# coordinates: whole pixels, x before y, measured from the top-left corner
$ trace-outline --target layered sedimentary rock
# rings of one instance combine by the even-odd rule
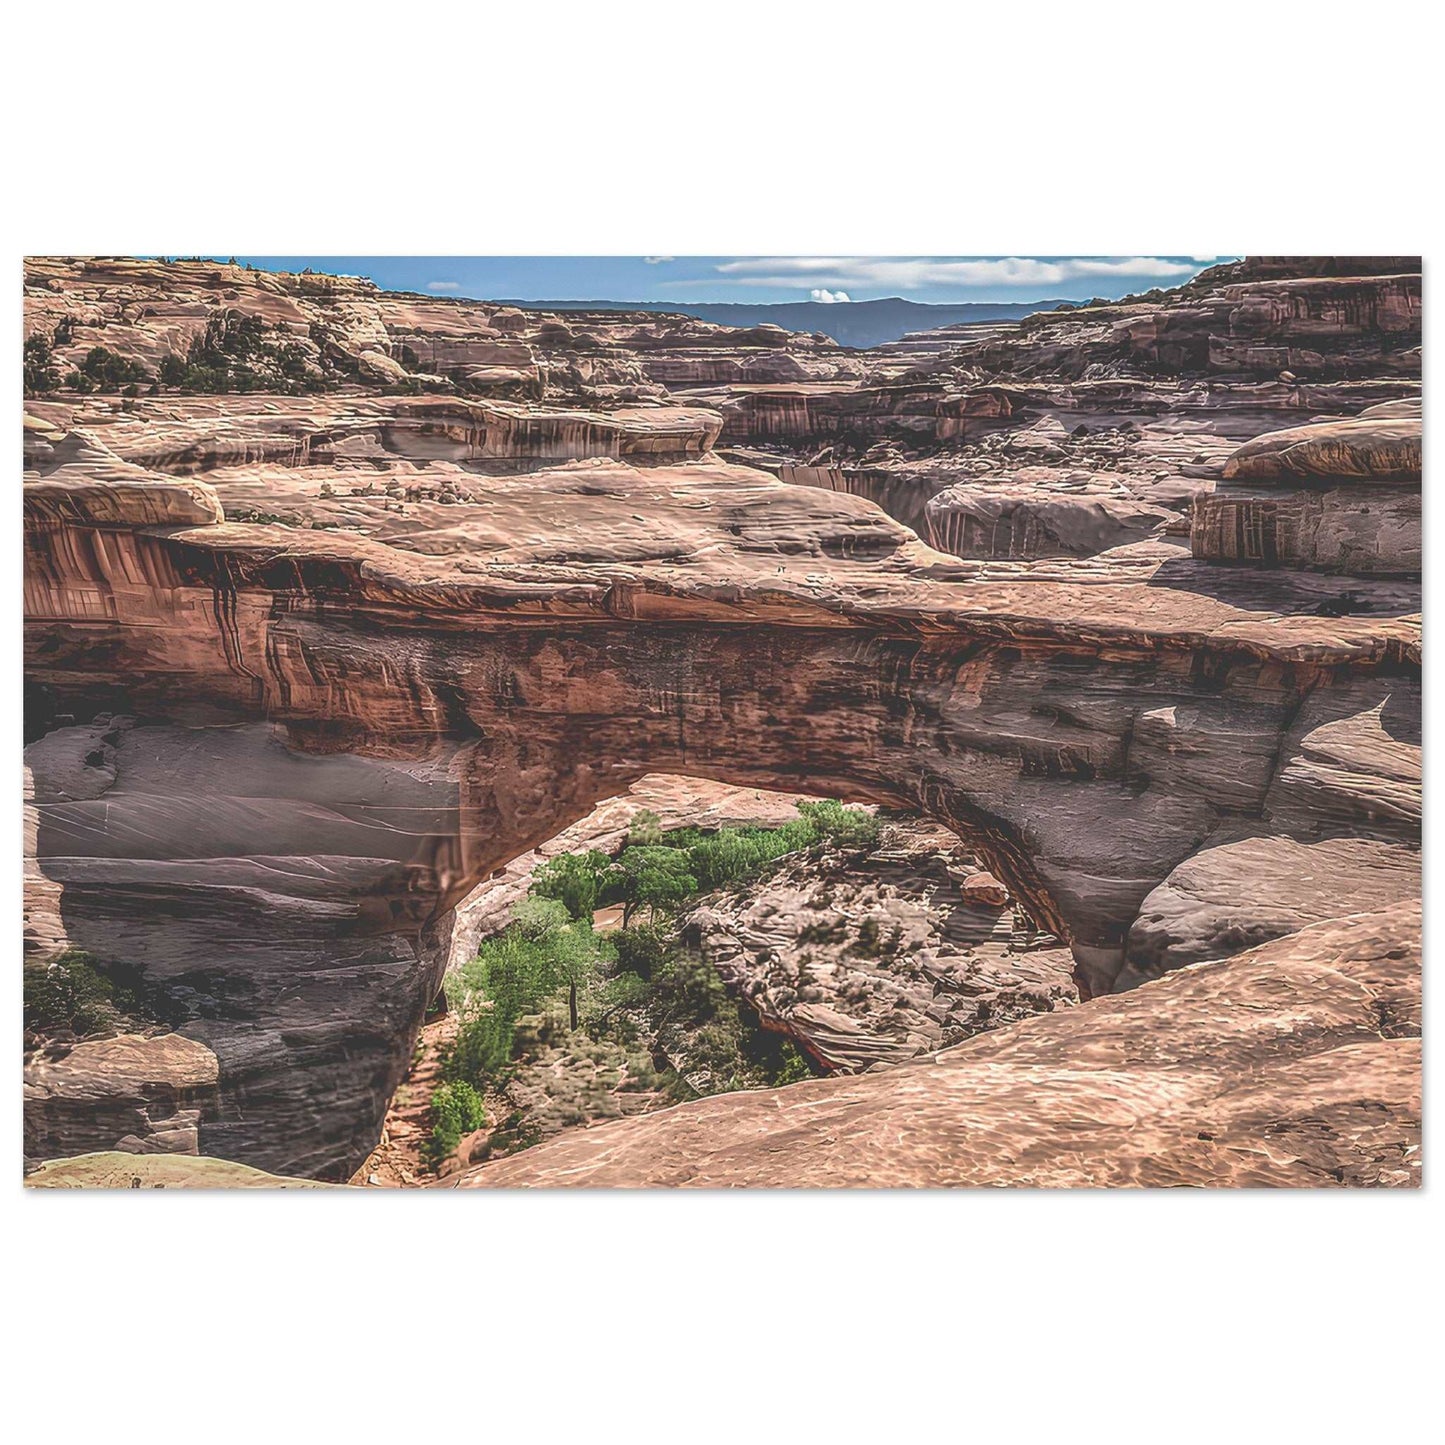
[[[95,346],[156,373],[168,359],[185,360],[220,319],[258,321],[274,348],[287,347],[287,363],[263,390],[308,390],[349,382],[386,390],[427,390],[514,398],[619,402],[660,397],[666,386],[828,380],[860,376],[863,368],[827,336],[790,334],[770,325],[739,330],[679,315],[618,311],[552,313],[455,298],[388,293],[360,277],[260,272],[232,263],[99,258],[28,258],[25,267],[25,335],[51,338],[60,371],[81,367]]]
[[[1030,558],[1104,551],[1153,531],[1188,532],[1189,497],[1201,481],[1220,481],[1222,458],[1260,433],[1326,416],[1349,417],[1419,395],[1421,310],[1418,258],[1382,258],[1354,275],[1339,270],[1349,259],[1307,262],[1293,275],[1286,260],[1215,267],[1176,291],[1041,313],[990,334],[941,332],[885,348],[862,385],[741,388],[698,395],[723,411],[725,446],[771,449],[779,476],[869,497],[939,548],[962,556]],[[1391,560],[1391,535],[1411,525],[1411,498],[1363,495],[1349,484],[1328,491],[1316,486],[1277,506],[1282,526],[1327,563],[1332,554],[1365,549],[1376,531],[1386,535],[1378,550]],[[1112,473],[1078,487],[1080,438],[1101,435],[1116,443],[1107,462],[1091,457],[1085,469]],[[1401,272],[1382,275],[1379,265],[1399,263]],[[1052,478],[1037,480],[1039,466],[1056,469]],[[1249,505],[1241,479],[1235,500]],[[1408,555],[1393,570],[1411,571]]]
[[[970,582],[869,506],[710,462],[645,469],[601,461],[528,474],[464,506],[418,503],[427,525],[385,542],[362,533],[229,523],[163,528],[90,525],[83,494],[58,511],[43,475],[36,481],[27,571],[29,668],[47,741],[78,727],[89,737],[37,786],[39,869],[57,883],[68,942],[104,960],[145,962],[148,978],[198,1000],[187,1030],[222,1059],[220,1116],[202,1126],[202,1148],[286,1172],[320,1173],[365,1151],[446,954],[452,909],[479,879],[652,769],[688,770],[739,783],[869,798],[924,810],[962,833],[1051,930],[1071,943],[1089,989],[1108,988],[1143,897],[1228,820],[1258,815],[1274,776],[1279,741],[1301,699],[1347,675],[1378,700],[1416,657],[1416,630],[1387,591],[1364,616],[1316,617],[1308,590],[1274,613],[1242,610],[1191,586],[1193,567],[1219,592],[1217,572],[1176,550],[1144,580]],[[320,1075],[338,1092],[327,1109],[315,1097]]]
[[[1364,576],[1419,576],[1422,565],[1422,415],[1417,401],[1369,408],[1354,420],[1325,422],[1267,433],[1242,446],[1226,463],[1220,484],[1196,499],[1190,535],[1194,556],[1209,560],[1256,562]]]
[[[1222,477],[1228,454],[1281,421],[1278,409],[1211,426],[1209,388],[1180,382],[1201,427],[1168,406],[1124,441],[1119,419],[1153,384],[1067,381],[1090,418],[1044,428],[1028,400],[975,423],[1035,435],[1018,453],[1055,473],[1108,464],[1140,504],[1148,456],[1163,526],[1095,536],[1054,528],[1053,557],[945,556],[858,495],[788,483],[712,452],[724,416],[704,405],[595,408],[353,387],[316,396],[54,396],[27,401],[26,643],[31,782],[28,944],[39,958],[69,946],[106,967],[139,967],[186,1039],[217,1059],[215,1095],[199,1104],[198,1149],[279,1172],[345,1178],[368,1151],[453,945],[457,909],[477,885],[652,771],[919,810],[958,834],[1039,923],[1069,945],[1083,991],[1097,996],[1202,956],[1215,958],[1319,917],[1319,903],[1210,884],[1235,845],[1334,849],[1363,817],[1380,859],[1339,894],[1357,911],[1406,898],[1418,848],[1418,711],[1419,589],[1409,577],[1340,578],[1305,570],[1217,565],[1176,542],[1192,487]],[[339,282],[332,310],[414,338],[442,326],[430,301],[360,300]],[[205,325],[205,313],[162,321],[130,299],[131,272],[83,281],[126,294],[124,320],[85,290],[107,331]],[[66,270],[31,266],[43,326],[68,304]],[[1382,398],[1373,380],[1319,382],[1345,413]],[[526,336],[537,318],[492,307],[486,324],[500,337]],[[889,418],[924,417],[928,397],[904,387]],[[1295,381],[1246,387],[1253,402],[1303,395]],[[64,1151],[37,1113],[35,1157]],[[301,294],[256,283],[283,313]],[[932,390],[934,427],[952,380]]]
[[[1270,376],[1283,372],[1322,379],[1419,375],[1422,296],[1419,258],[1399,258],[1401,271],[1391,274],[1258,276],[1244,263],[1211,268],[1183,288],[1151,297],[1056,311],[1026,319],[1013,334],[978,346],[978,359],[993,371],[1024,376],[1051,372],[1084,376],[1104,369]]]
[[[118,1147],[136,1153],[197,1154],[200,1120],[217,1105],[218,1061],[205,1045],[176,1033],[152,1037],[130,1035],[81,1041],[62,1050],[45,1051],[27,1064],[24,1109],[27,1156],[68,1155]]]

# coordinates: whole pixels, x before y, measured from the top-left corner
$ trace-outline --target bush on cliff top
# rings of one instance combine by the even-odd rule
[[[44,1039],[67,1035],[77,1039],[105,1037],[147,1026],[151,1021],[139,1016],[144,1012],[135,993],[102,972],[90,955],[80,950],[68,949],[46,962],[26,962],[23,969],[23,1024],[27,1044],[37,1043]]]

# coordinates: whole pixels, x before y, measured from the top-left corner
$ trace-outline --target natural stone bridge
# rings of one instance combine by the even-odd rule
[[[34,837],[26,943],[144,968],[145,983],[220,1063],[202,1114],[200,1150],[284,1173],[339,1178],[369,1150],[446,963],[453,908],[488,874],[653,770],[915,808],[953,827],[1074,952],[1082,986],[1096,994],[1336,916],[1418,894],[1418,590],[1407,582],[1358,582],[1348,616],[1330,616],[1337,580],[1210,567],[1176,545],[1147,542],[1092,561],[972,565],[941,556],[861,499],[785,485],[711,457],[645,467],[603,459],[484,480],[457,505],[415,505],[405,528],[380,499],[345,504],[369,534],[221,521],[225,486],[161,478],[72,436],[75,459],[27,485],[27,712]]]

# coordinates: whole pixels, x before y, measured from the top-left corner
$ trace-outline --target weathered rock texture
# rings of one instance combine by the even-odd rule
[[[1418,587],[1408,579],[1340,580],[1308,572],[1215,565],[1158,536],[1083,557],[957,560],[930,548],[863,498],[786,484],[709,450],[727,419],[703,407],[564,408],[453,396],[420,397],[357,388],[323,395],[40,399],[27,402],[26,639],[33,837],[28,942],[139,968],[219,1065],[217,1097],[199,1119],[199,1149],[278,1172],[344,1178],[369,1150],[450,951],[456,909],[477,884],[652,771],[903,806],[952,828],[1039,922],[1071,947],[1080,984],[1095,996],[1189,958],[1246,948],[1262,911],[1246,891],[1231,927],[1189,906],[1189,926],[1140,924],[1157,889],[1216,899],[1185,866],[1216,848],[1332,844],[1368,816],[1380,852],[1349,897],[1351,911],[1394,903],[1417,856]],[[1362,322],[1288,290],[1284,329],[1331,317],[1325,383],[1382,401],[1358,370],[1410,340],[1412,290],[1400,279],[1356,284]],[[108,287],[166,289],[172,272],[157,263],[28,263],[27,323],[49,327],[66,307],[143,338],[162,325],[129,298],[123,320],[106,312]],[[1317,915],[1315,883],[1285,867],[1264,911],[1275,933]],[[371,295],[380,348],[404,307],[406,336],[441,328],[435,303]],[[854,414],[938,420],[906,387]],[[504,337],[526,335],[537,317],[491,308],[484,324]],[[178,284],[196,325],[216,301],[184,271]],[[1109,409],[1129,408],[1149,383],[1107,381]],[[305,289],[256,281],[279,316]],[[1250,294],[1221,301],[1227,317],[1252,314]],[[362,306],[340,282],[333,311]],[[1010,375],[1034,370],[1015,347]]]
[[[205,1045],[177,1033],[150,1037],[130,1035],[82,1041],[61,1051],[42,1052],[27,1065],[25,1083],[25,1144],[27,1157],[82,1153],[92,1150],[116,1148],[135,1153],[196,1154],[199,1146],[199,1126],[203,1113],[215,1107],[219,1072],[217,1058]]]
[[[665,386],[822,380],[861,376],[863,367],[826,336],[793,334],[770,325],[741,330],[678,315],[611,311],[550,313],[457,299],[383,292],[367,279],[307,273],[267,273],[210,261],[159,261],[131,258],[27,259],[25,334],[52,337],[59,370],[79,368],[97,345],[156,373],[168,356],[184,360],[217,316],[259,321],[276,345],[292,348],[293,366],[262,375],[266,390],[312,390],[337,384],[545,400],[588,399],[604,403],[662,396]]]
[[[1264,434],[1239,449],[1227,462],[1219,486],[1196,499],[1190,536],[1194,556],[1210,560],[1256,562],[1365,576],[1419,576],[1423,557],[1421,497],[1423,441],[1421,409],[1396,403],[1368,409],[1356,420],[1325,422]]]
[[[1229,960],[1199,965],[1134,991],[989,1033],[928,1060],[858,1077],[804,1082],[779,1090],[722,1096],[572,1134],[447,1180],[443,1187],[668,1187],[1203,1186],[1408,1186],[1420,1183],[1419,910],[1409,907],[1321,924]]]
[[[857,1072],[925,1054],[993,1028],[1075,1001],[1070,952],[1045,936],[1033,943],[1018,926],[1005,888],[966,857],[953,836],[940,829],[890,822],[879,848],[864,858],[833,856],[790,860],[764,881],[738,886],[710,898],[682,918],[681,937],[706,958],[770,1028],[790,1036],[819,1066],[831,1072]]]
[[[25,1178],[26,1187],[52,1189],[141,1189],[184,1188],[189,1189],[324,1188],[333,1187],[313,1180],[271,1175],[245,1165],[214,1158],[162,1155],[140,1156],[123,1152],[105,1151],[58,1159],[41,1164]]]

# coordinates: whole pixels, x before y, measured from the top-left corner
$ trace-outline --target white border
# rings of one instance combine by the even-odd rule
[[[1436,159],[1424,146],[1439,78],[1414,8],[1218,3],[1165,13],[1157,5],[944,7],[901,0],[873,9],[760,3],[513,7],[412,4],[391,9],[259,1],[239,10],[75,4],[10,14],[5,120],[10,387],[18,397],[19,257],[25,252],[838,254],[1427,253],[1437,240]],[[1429,1418],[1438,1363],[1427,1351],[1440,1285],[1438,1190],[1387,1195],[465,1196],[31,1196],[18,1189],[18,1098],[7,1109],[6,1300],[16,1327],[11,1425],[68,1439],[377,1439],[438,1430],[596,1440],[965,1436],[993,1440],[1346,1438]],[[19,542],[12,536],[3,639],[13,704],[3,719],[18,761]],[[19,957],[18,805],[12,798],[8,886],[13,964]],[[1441,507],[1429,504],[1430,555],[1442,557]]]

